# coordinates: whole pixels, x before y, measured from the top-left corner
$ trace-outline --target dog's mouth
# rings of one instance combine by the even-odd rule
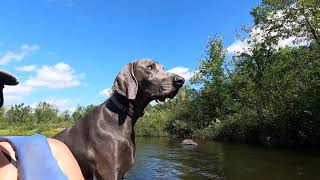
[[[162,102],[166,101],[167,98],[172,99],[173,99],[178,92],[179,90],[179,88],[178,88],[173,91],[167,94],[163,94],[157,97],[156,100],[158,103],[159,101]]]
[[[173,99],[176,95],[181,87],[182,87],[183,83],[173,83],[172,81],[168,80],[165,81],[162,81],[161,86],[161,88],[159,90],[159,94],[161,94],[154,98],[159,104],[159,102],[163,102],[166,101],[169,97],[169,99]]]
[[[158,102],[165,102],[167,98],[168,97],[162,96],[161,96],[157,98],[156,101],[156,102],[160,103]]]

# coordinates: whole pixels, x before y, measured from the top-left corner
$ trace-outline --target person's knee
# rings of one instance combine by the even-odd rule
[[[48,142],[54,156],[57,161],[59,166],[62,170],[64,173],[70,180],[75,179],[83,179],[83,177],[79,166],[76,160],[71,152],[67,146],[62,142],[58,140],[50,138],[48,138]]]

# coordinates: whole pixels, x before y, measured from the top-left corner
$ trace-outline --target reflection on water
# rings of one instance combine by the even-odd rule
[[[296,180],[320,180],[320,173],[319,169],[320,161],[320,153],[313,153],[299,152],[284,150],[270,150],[260,147],[256,147],[247,145],[215,142],[209,141],[200,141],[198,147],[194,147],[185,145],[181,145],[181,141],[171,140],[168,138],[136,138],[136,144],[137,148],[134,166],[125,179],[143,180],[144,179],[193,179],[242,180]]]

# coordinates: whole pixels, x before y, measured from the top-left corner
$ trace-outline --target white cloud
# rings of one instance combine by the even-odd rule
[[[185,80],[189,80],[194,74],[194,71],[190,71],[189,68],[181,67],[175,67],[167,71],[173,73],[174,73],[178,75],[183,77]]]
[[[231,54],[236,54],[244,52],[248,52],[250,48],[250,47],[246,40],[237,40],[228,47],[227,48],[227,52]]]
[[[37,45],[31,45],[25,44],[21,46],[21,50],[25,52],[30,52],[35,51],[39,49],[39,46]]]
[[[227,49],[228,53],[235,54],[245,52],[250,53],[253,46],[258,43],[265,41],[266,37],[274,37],[278,35],[278,30],[270,25],[268,26],[254,25],[250,31],[249,35],[250,37],[242,41],[238,40],[231,44]],[[302,32],[306,29],[301,29],[296,35],[285,38],[279,39],[276,45],[272,47],[276,50],[286,47],[294,47],[307,46],[311,43],[311,39],[310,39]],[[280,10],[269,13],[267,18],[275,24],[280,26],[288,30],[295,28],[305,21],[305,16],[299,16],[296,22],[287,22],[283,21],[286,16],[286,12],[282,10]],[[293,4],[292,7],[293,8],[298,4]],[[249,41],[251,42],[249,46]],[[284,22],[284,24],[280,24]]]
[[[15,67],[16,70],[26,72],[30,72],[35,70],[37,66],[35,65],[29,65],[27,66]]]
[[[250,34],[250,38],[242,40],[238,40],[238,39],[229,46],[227,48],[228,53],[231,54],[240,54],[244,52],[250,54],[253,46],[258,43],[264,42],[265,38],[265,33],[260,29],[261,28],[253,27]],[[279,39],[278,44],[272,47],[276,50],[287,47],[296,47],[305,46],[309,45],[311,41],[304,37],[291,36],[291,37]],[[274,32],[271,32],[272,36],[274,36],[278,33]],[[249,45],[248,41],[252,41]]]
[[[284,39],[280,39],[278,43],[278,47],[276,48],[292,47],[308,46],[311,42],[312,41],[305,39],[307,38],[303,38],[292,36],[291,37]]]
[[[103,90],[99,92],[100,95],[108,97],[112,94],[113,90],[110,88],[105,88],[107,89],[103,89]]]
[[[69,110],[67,111],[73,112],[74,108],[75,110],[75,106],[71,101],[71,100],[67,98],[65,99],[58,99],[54,97],[51,97],[45,100],[45,102],[46,102],[57,107],[60,111],[64,111]]]
[[[68,111],[73,112],[75,111],[76,107],[76,106],[75,102],[71,101],[69,98],[59,99],[55,97],[50,97],[45,100],[43,101],[45,102],[54,106],[61,112],[68,110]],[[37,106],[40,102],[35,102],[31,104],[29,104],[30,107],[34,108],[38,107]]]
[[[39,103],[40,102],[35,102],[31,104],[27,104],[32,108],[35,109]]]
[[[32,87],[39,87],[58,88],[62,88],[73,87],[81,85],[80,79],[85,75],[83,74],[75,74],[75,72],[69,65],[62,62],[60,62],[53,66],[51,66],[45,65],[38,69],[35,77],[32,77],[25,82],[26,85]]]
[[[21,46],[19,52],[9,51],[6,53],[1,57],[0,58],[0,65],[6,64],[13,60],[20,61],[33,52],[39,49],[40,47],[37,45],[31,45],[25,44]]]
[[[68,99],[59,99],[52,97],[51,97],[46,100],[44,101],[50,104],[55,105],[58,107],[64,107],[71,101]]]
[[[30,95],[31,93],[40,88],[66,88],[78,86],[82,84],[80,80],[85,74],[76,74],[74,70],[67,64],[60,62],[53,66],[44,65],[40,68],[36,69],[36,75],[33,77],[31,77],[24,82],[16,86],[5,86],[4,91],[4,96],[6,100],[8,100],[9,104],[19,101],[23,100],[23,98]]]
[[[12,104],[20,102],[25,97],[29,95],[34,89],[33,87],[27,86],[23,84],[20,84],[16,86],[5,86],[4,91],[3,89],[4,97],[6,104]]]
[[[306,46],[310,44],[310,39],[309,41],[307,37],[300,36],[302,35],[298,33],[297,36],[292,36],[285,38],[280,38],[277,44],[274,48],[277,49],[287,47],[295,47]],[[256,43],[260,43],[264,41],[266,38],[266,36],[275,36],[279,33],[275,31],[271,31],[270,34],[267,33],[259,27],[258,26],[254,26],[251,30],[250,34],[251,40]],[[283,25],[288,29],[292,28],[290,26],[290,25]],[[274,18],[281,17],[280,15]]]

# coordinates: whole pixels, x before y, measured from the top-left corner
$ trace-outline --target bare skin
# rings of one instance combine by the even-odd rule
[[[77,162],[71,152],[65,144],[60,141],[54,139],[48,138],[48,142],[51,149],[53,155],[57,161],[58,164],[60,168],[63,172],[68,178],[70,180],[82,180],[84,179],[79,166]],[[2,180],[11,180],[18,179],[18,173],[17,168],[10,163],[1,151],[0,152],[0,176]],[[12,147],[8,142],[0,142],[0,149],[8,154],[10,154],[11,158],[15,159],[15,152]]]

